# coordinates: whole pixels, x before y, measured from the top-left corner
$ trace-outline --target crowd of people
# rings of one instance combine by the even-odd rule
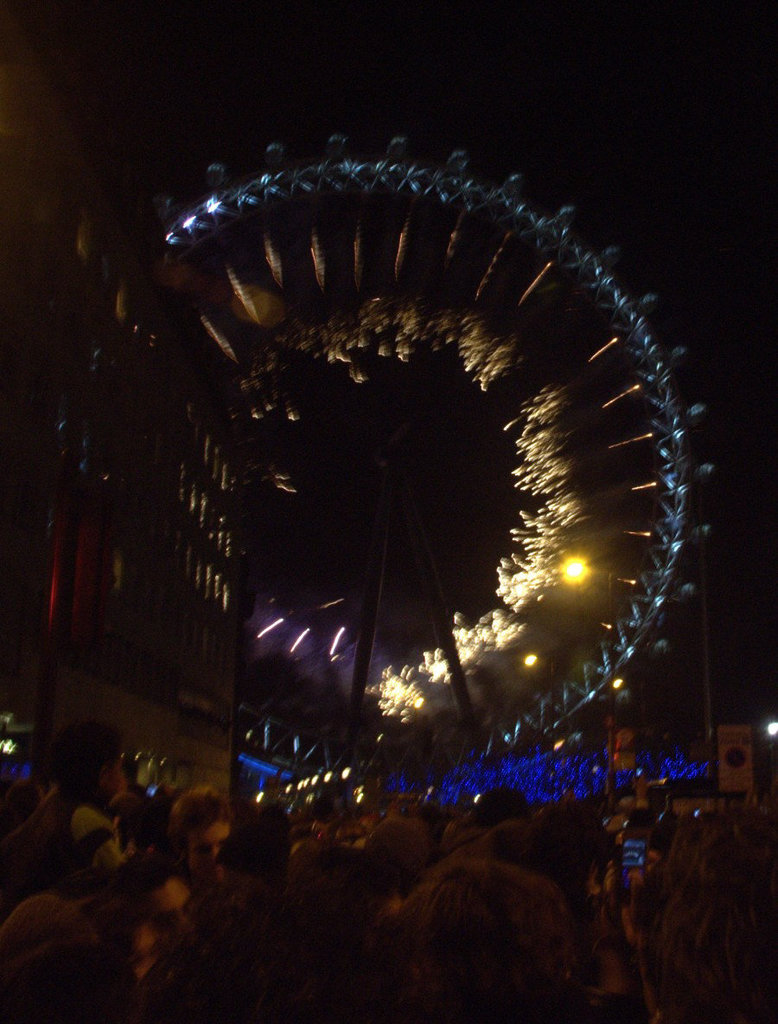
[[[302,812],[230,799],[209,786],[150,795],[128,784],[122,770],[120,734],[106,723],[77,722],[60,731],[51,748],[50,779],[14,782],[0,804],[0,1005],[4,1024],[55,1022],[63,1024],[288,1024],[528,1022],[650,1024],[771,1024],[778,1016],[778,820],[761,810],[733,809],[675,817],[670,809],[656,817],[638,791],[624,821],[604,822],[600,808],[571,799],[533,809],[518,791],[494,789],[466,813],[419,801],[361,811],[322,797]]]

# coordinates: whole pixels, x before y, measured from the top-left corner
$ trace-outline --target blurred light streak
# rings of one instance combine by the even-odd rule
[[[608,342],[589,357],[588,362],[592,362],[593,361],[609,349],[620,341],[619,337],[615,336]]]
[[[621,399],[633,393],[641,390],[641,384],[635,384],[610,400],[603,404],[601,408],[605,409],[612,405]]]
[[[257,639],[262,638],[266,634],[272,630],[285,621],[283,617],[276,620],[272,623],[266,627],[257,634]]]
[[[330,656],[333,656],[335,654],[338,643],[343,635],[345,631],[346,627],[342,625],[336,634],[331,646],[330,651]]]
[[[552,267],[553,262],[549,261],[525,291],[518,302],[517,307],[522,305],[527,298],[538,285],[547,272]]]
[[[644,440],[648,440],[653,438],[653,432],[648,432],[619,442],[608,445],[609,450],[619,448],[625,446]]]
[[[290,653],[294,653],[294,652],[298,646],[310,631],[310,627],[307,627],[297,638],[290,649]]]

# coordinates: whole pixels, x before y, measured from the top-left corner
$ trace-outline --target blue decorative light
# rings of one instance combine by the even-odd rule
[[[538,805],[556,801],[571,793],[578,799],[599,798],[605,795],[608,759],[607,746],[592,752],[578,753],[560,757],[544,753],[538,749],[524,757],[511,754],[495,759],[480,755],[449,770],[436,785],[431,773],[425,780],[413,779],[401,772],[389,777],[385,786],[388,792],[403,793],[422,793],[434,785],[437,802],[443,805],[471,802],[476,795],[497,788],[519,789],[531,804]],[[689,760],[679,748],[669,752],[655,753],[645,751],[637,754],[637,769],[651,779],[690,780],[706,778],[707,763]],[[616,788],[628,786],[634,778],[635,771],[616,771]]]

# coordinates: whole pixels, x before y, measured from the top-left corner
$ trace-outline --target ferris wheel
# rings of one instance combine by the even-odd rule
[[[471,174],[467,154],[456,150],[442,167],[409,158],[405,139],[395,137],[381,157],[352,157],[342,136],[335,135],[320,160],[290,161],[279,143],[267,147],[263,169],[253,176],[231,183],[219,165],[212,165],[209,194],[186,209],[165,213],[168,246],[179,284],[194,295],[203,323],[233,368],[236,414],[259,423],[277,416],[294,422],[300,413],[288,377],[290,365],[303,361],[348,376],[355,386],[368,380],[382,361],[411,365],[427,352],[456,363],[461,374],[505,415],[499,445],[511,444],[514,524],[495,570],[495,605],[472,617],[453,611],[452,629],[463,670],[471,681],[489,664],[516,678],[518,664],[546,663],[544,684],[528,682],[515,714],[527,725],[559,724],[580,712],[657,639],[668,604],[679,594],[681,560],[689,530],[692,468],[687,413],[676,386],[673,354],[665,351],[648,319],[656,297],[630,295],[612,271],[619,253],[590,249],[574,231],[571,206],[549,215],[527,201],[520,174],[494,185]],[[433,707],[451,681],[450,660],[437,648],[412,664],[385,666],[374,689],[385,713],[406,716],[422,701]],[[275,484],[294,489],[285,471],[275,469]],[[584,585],[571,597],[574,564]]]

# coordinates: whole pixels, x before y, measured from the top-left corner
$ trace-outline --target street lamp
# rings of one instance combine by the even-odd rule
[[[563,565],[563,573],[566,579],[570,582],[580,582],[588,576],[590,571],[588,564],[584,560],[577,558],[571,558]]]
[[[608,809],[611,813],[615,807],[615,798],[616,786],[615,782],[616,770],[616,694],[624,686],[624,678],[616,677],[611,680],[609,688],[609,712],[607,720],[608,754],[608,765],[606,781],[606,793]]]
[[[554,689],[554,662],[545,657],[542,659],[543,678],[548,678],[549,686],[548,703],[541,703],[541,729],[544,735],[548,728],[546,713],[547,708],[552,729],[555,717],[554,704],[555,700]],[[523,665],[534,672],[538,671],[538,666],[541,666],[541,656],[534,652],[528,652],[522,659]]]
[[[767,732],[770,739],[770,771],[771,795],[774,787],[776,774],[776,757],[775,753],[776,741],[776,737],[778,737],[778,721],[770,721],[767,726]]]
[[[595,573],[607,580],[607,609],[608,621],[600,624],[608,631],[612,630],[614,625],[613,602],[613,589],[614,581],[634,586],[637,581],[616,576],[612,571],[592,570],[587,562],[579,557],[572,557],[563,564],[563,576],[566,582],[578,585]],[[624,680],[620,677],[615,677],[609,681],[608,692],[607,740],[608,750],[608,764],[606,790],[608,808],[612,811],[615,805],[615,749],[616,727],[616,693],[624,686]],[[778,722],[775,729],[778,733]]]

